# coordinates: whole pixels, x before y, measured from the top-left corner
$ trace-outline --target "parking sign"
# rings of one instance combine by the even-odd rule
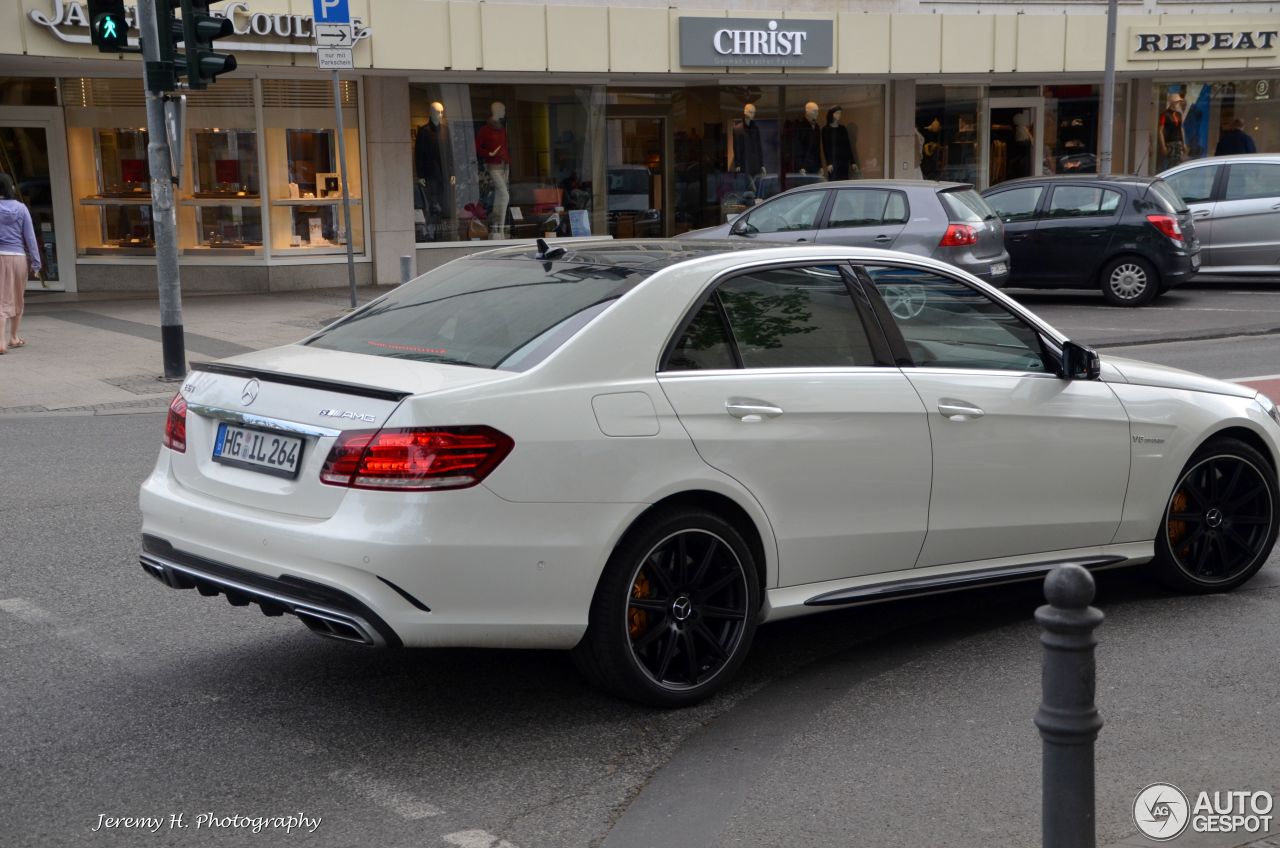
[[[347,24],[351,22],[348,0],[313,0],[313,19],[316,24]]]

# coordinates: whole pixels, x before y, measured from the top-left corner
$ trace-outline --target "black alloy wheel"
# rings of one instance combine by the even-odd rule
[[[738,530],[715,514],[699,510],[683,510],[659,515],[623,542],[609,562],[596,593],[587,634],[574,652],[579,666],[593,680],[616,695],[656,706],[682,706],[700,701],[721,687],[743,662],[754,633],[760,597],[754,558]]]
[[[1231,589],[1250,579],[1266,561],[1276,540],[1280,510],[1275,471],[1253,447],[1229,438],[1210,442],[1192,457],[1173,490],[1166,507],[1154,563],[1162,580],[1177,590],[1203,593]]]

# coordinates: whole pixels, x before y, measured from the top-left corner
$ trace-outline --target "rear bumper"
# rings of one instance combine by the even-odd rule
[[[1171,288],[1189,281],[1200,271],[1199,259],[1201,254],[1198,247],[1191,250],[1182,249],[1169,251],[1160,255],[1156,263],[1160,277],[1162,290]]]

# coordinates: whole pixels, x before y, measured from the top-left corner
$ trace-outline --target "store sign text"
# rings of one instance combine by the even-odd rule
[[[1280,30],[1206,31],[1189,32],[1182,29],[1173,30],[1143,31],[1130,29],[1131,49],[1130,58],[1134,60],[1166,58],[1168,53],[1197,54],[1207,57],[1214,56],[1237,56],[1243,53],[1252,56],[1276,53]]]
[[[830,67],[833,63],[833,25],[831,21],[809,20],[772,20],[721,18],[681,17],[679,21],[681,64],[688,67],[707,66],[759,66]]]
[[[243,51],[287,52],[314,53],[314,45],[254,40],[263,38],[282,39],[311,39],[315,33],[312,16],[306,15],[253,12],[248,2],[238,0],[212,12],[231,19],[236,38],[218,41],[218,46]],[[62,42],[77,44],[90,44],[88,15],[84,4],[77,1],[53,0],[52,14],[48,14],[38,9],[29,11],[30,20],[46,28]],[[126,6],[126,18],[136,39],[136,6]],[[355,37],[357,41],[370,36],[370,30],[355,19]],[[84,34],[65,31],[84,29]]]

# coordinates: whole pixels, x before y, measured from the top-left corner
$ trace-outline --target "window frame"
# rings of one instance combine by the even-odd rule
[[[818,230],[868,228],[892,226],[905,226],[911,221],[911,208],[910,199],[906,192],[899,189],[888,188],[881,186],[841,186],[826,189],[830,195],[824,209],[824,213],[819,223]],[[900,195],[905,209],[904,218],[899,221],[888,222],[883,219],[874,224],[866,224],[833,226],[831,220],[840,192],[867,192],[870,191],[881,191],[886,193],[885,204],[881,211],[882,216],[894,194]]]
[[[1037,220],[1044,221],[1076,221],[1086,219],[1103,219],[1108,218],[1115,219],[1125,210],[1127,198],[1127,192],[1117,187],[1101,185],[1093,182],[1067,184],[1059,183],[1050,184],[1051,190],[1044,202],[1043,215]],[[1051,214],[1053,200],[1057,193],[1064,188],[1087,188],[1096,190],[1103,193],[1110,192],[1119,196],[1119,200],[1115,208],[1108,212],[1101,211],[1089,214],[1055,216]]]
[[[802,371],[861,370],[897,366],[891,343],[878,317],[874,312],[874,305],[847,258],[826,259],[815,258],[806,261],[800,260],[777,261],[723,271],[711,280],[674,327],[662,349],[655,370],[657,376],[686,376],[791,372]],[[734,278],[768,271],[810,267],[815,265],[833,265],[837,267],[869,344],[874,362],[870,365],[848,366],[791,366],[771,368],[746,367],[731,323],[718,295],[721,286]],[[667,367],[676,347],[705,305],[714,298],[721,324],[726,333],[735,365],[734,369],[671,369]]]
[[[996,374],[1063,379],[1061,342],[1060,335],[1022,310],[1002,296],[996,297],[965,280],[937,268],[920,264],[893,260],[874,262],[854,260],[852,270],[859,284],[868,292],[872,308],[893,353],[896,367],[936,373],[965,374]],[[1041,355],[1046,365],[1053,368],[1043,371],[967,367],[959,368],[917,364],[911,354],[901,330],[868,271],[866,266],[901,268],[926,272],[964,286],[1010,314],[1030,329],[1037,337]]]

